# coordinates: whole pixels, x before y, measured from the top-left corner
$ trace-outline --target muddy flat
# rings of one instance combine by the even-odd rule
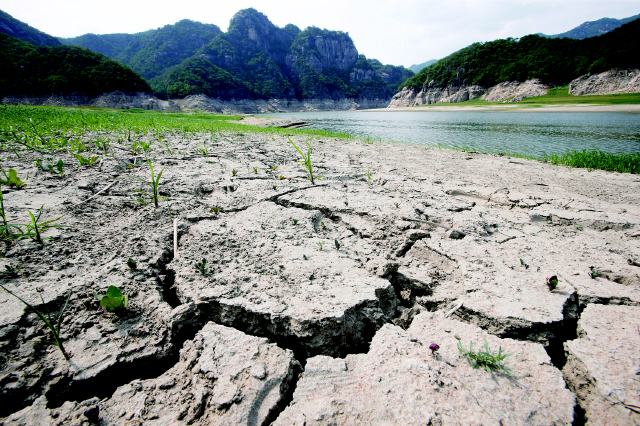
[[[158,177],[158,207],[139,190],[149,191],[151,171],[144,155],[117,148],[93,166],[68,167],[61,175],[33,164],[38,154],[4,152],[3,167],[28,177],[26,188],[2,188],[7,219],[26,224],[29,216],[43,206],[42,221],[58,218],[62,227],[45,230],[43,245],[29,238],[8,241],[0,265],[3,286],[56,318],[70,298],[59,330],[69,361],[57,347],[39,343],[51,337],[43,323],[18,299],[0,291],[0,424],[308,424],[569,424],[587,419],[592,424],[639,424],[640,306],[640,176],[576,169],[509,157],[396,144],[375,144],[312,136],[290,136],[305,154],[312,145],[313,184],[288,136],[230,132],[167,136],[166,147],[147,154]],[[129,304],[109,313],[98,301],[112,285],[128,296]],[[477,362],[478,351],[485,351],[493,362]],[[193,150],[205,143],[206,152]]]

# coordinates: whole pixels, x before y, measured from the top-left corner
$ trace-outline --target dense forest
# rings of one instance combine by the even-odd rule
[[[0,32],[0,96],[11,95],[28,95],[37,96],[53,94],[69,94],[76,93],[90,96],[118,90],[126,92],[150,92],[151,88],[140,76],[130,69],[102,55],[80,47],[68,46],[37,47],[31,44]]]
[[[198,50],[216,36],[222,32],[216,25],[200,23],[185,19],[171,25],[167,25],[159,29],[133,34],[113,34],[103,35],[87,34],[74,38],[62,39],[63,44],[80,46],[96,52],[101,53],[130,67],[148,80],[152,79],[166,71],[170,67],[177,65],[194,55]]]
[[[546,82],[560,84],[565,84],[579,76],[589,73],[597,73],[616,68],[640,68],[640,19],[624,25],[606,34],[581,40],[565,38],[549,38],[531,35],[516,39],[511,38],[483,43],[476,43],[464,48],[428,67],[398,86],[399,90],[405,87],[419,89],[426,83],[430,83],[435,87],[444,87],[448,85],[477,85],[488,87],[504,81],[523,81],[533,78],[539,78]]]
[[[57,46],[61,45],[60,41],[56,38],[38,30],[14,18],[5,12],[0,10],[0,32],[27,42],[39,47],[48,46]]]
[[[414,73],[404,68],[382,64],[378,61],[361,57],[348,34],[338,31],[329,31],[312,27],[302,30],[291,24],[281,28],[270,22],[266,16],[254,9],[240,10],[232,19],[228,31],[223,33],[217,26],[184,20],[158,29],[136,34],[87,35],[63,40],[65,44],[78,45],[104,54],[129,66],[148,80],[158,98],[177,97],[200,93],[225,99],[242,97],[259,99],[276,98],[327,98],[338,99],[346,97],[389,98],[396,92],[396,86]]]

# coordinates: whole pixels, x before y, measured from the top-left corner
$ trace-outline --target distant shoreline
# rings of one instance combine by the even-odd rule
[[[491,105],[457,106],[454,104],[450,105],[431,105],[391,108],[365,109],[357,111],[376,112],[401,112],[444,111],[467,112],[471,111],[506,112],[518,112],[527,113],[534,112],[555,113],[578,112],[618,112],[625,113],[640,114],[640,104],[599,105],[597,104],[570,104],[550,105],[534,104],[525,106],[519,104]]]

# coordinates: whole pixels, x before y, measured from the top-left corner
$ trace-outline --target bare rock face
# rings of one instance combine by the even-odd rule
[[[580,405],[584,408],[587,425],[602,425],[606,424],[627,425],[640,425],[640,385],[638,378],[640,371],[640,335],[638,330],[640,315],[640,307],[590,304],[583,312],[579,324],[579,338],[565,343],[567,362],[563,370],[564,376],[571,390],[576,392]]]
[[[453,85],[442,88],[435,87],[431,84],[425,84],[420,92],[415,89],[405,88],[393,97],[388,107],[391,108],[422,105],[428,105],[442,102],[455,103],[471,100],[481,97],[485,91],[481,86],[474,85],[472,86],[457,86]]]
[[[134,381],[117,389],[113,396],[104,401],[93,399],[80,403],[70,402],[55,410],[46,409],[46,399],[40,398],[34,405],[14,414],[5,420],[5,424],[51,424],[80,425],[94,417],[105,424],[140,423],[158,425],[174,424],[227,425],[250,424],[262,425],[281,403],[300,367],[290,351],[280,349],[263,338],[252,337],[230,328],[209,323],[181,350],[179,362],[162,375],[154,379]]]
[[[548,356],[541,345],[493,337],[477,327],[444,318],[442,313],[423,313],[417,316],[408,331],[386,324],[376,335],[367,354],[348,355],[345,360],[320,356],[309,359],[304,373],[297,386],[292,402],[274,423],[278,425],[365,424],[406,424],[410,425],[507,424],[530,425],[567,424],[572,423],[575,398],[566,387],[559,371],[552,366]],[[471,341],[476,350],[484,345],[485,340],[495,354],[501,346],[503,353],[511,354],[506,360],[506,366],[513,374],[513,378],[502,372],[488,372],[481,368],[474,368],[458,349],[458,340],[467,350]],[[433,354],[429,346],[434,343],[440,348]]]
[[[150,94],[144,93],[130,94],[116,91],[117,92],[105,93],[95,97],[91,97],[78,95],[71,95],[63,96],[55,95],[39,97],[13,96],[6,96],[2,98],[1,103],[7,105],[32,105],[55,106],[92,106],[119,109],[130,109],[134,108],[146,110],[167,110],[174,111],[180,109],[172,101],[163,101]]]
[[[616,69],[593,75],[586,74],[577,78],[570,83],[569,90],[570,94],[578,96],[585,95],[598,95],[624,93],[636,93],[640,92],[640,70],[614,70]]]
[[[519,102],[526,98],[545,95],[549,91],[549,86],[544,84],[538,79],[533,79],[523,82],[504,82],[490,88],[486,92],[481,98],[489,102]]]
[[[336,68],[342,70],[347,70],[353,67],[358,58],[358,52],[353,42],[348,34],[334,31],[323,33],[319,29],[309,28],[305,31],[311,32],[310,36],[300,43],[294,45],[291,53],[287,55],[285,61],[287,66],[293,74],[298,74],[302,73],[305,66],[310,68],[317,73],[321,73],[324,69],[331,68]]]
[[[342,98],[338,100],[317,98],[301,100],[291,99],[273,99],[265,100],[259,99],[225,100],[213,98],[200,94],[198,95],[191,95],[181,100],[177,100],[177,104],[184,108],[194,108],[216,113],[245,114],[276,112],[321,111],[339,111],[378,108],[386,108],[389,104],[389,99],[373,98]]]

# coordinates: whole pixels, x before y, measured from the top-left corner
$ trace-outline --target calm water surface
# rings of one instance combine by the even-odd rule
[[[479,150],[540,156],[545,154],[566,152],[570,150],[595,149],[616,153],[631,153],[640,152],[640,115],[620,113],[528,113],[494,112],[373,112],[337,111],[333,112],[311,112],[264,114],[272,117],[301,119],[315,124],[312,128],[349,133],[353,135],[388,141],[401,141],[423,145],[440,145],[448,147],[466,147]]]

